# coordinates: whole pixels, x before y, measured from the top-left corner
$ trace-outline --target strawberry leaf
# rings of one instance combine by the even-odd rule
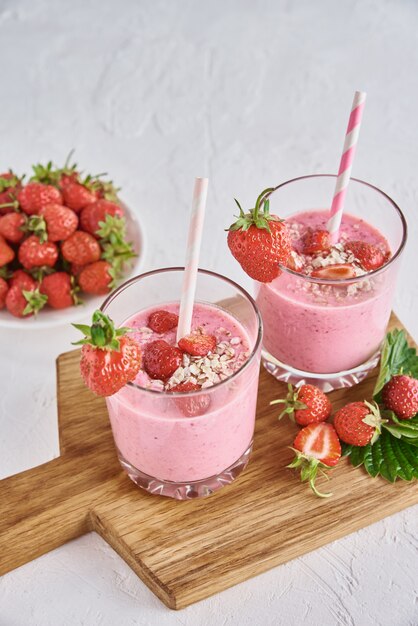
[[[415,349],[408,345],[406,336],[403,330],[396,329],[387,334],[381,352],[380,369],[373,394],[374,398],[377,402],[381,401],[380,393],[384,386],[392,376],[403,373],[418,379],[418,357]]]

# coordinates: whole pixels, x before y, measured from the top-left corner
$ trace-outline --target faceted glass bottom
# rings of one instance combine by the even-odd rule
[[[340,372],[327,374],[320,374],[298,370],[281,362],[274,357],[263,348],[262,353],[262,362],[266,370],[278,380],[284,382],[293,384],[299,386],[303,384],[311,384],[316,386],[326,393],[341,388],[349,388],[361,382],[378,363],[380,356],[380,352],[375,353],[368,361],[352,369]]]
[[[182,482],[175,482],[163,480],[149,476],[136,468],[127,461],[118,450],[118,457],[123,469],[134,483],[141,488],[152,494],[170,497],[179,500],[184,500],[209,496],[216,491],[227,485],[232,483],[237,477],[247,466],[252,449],[252,441],[250,445],[247,449],[236,462],[219,474],[202,480]]]

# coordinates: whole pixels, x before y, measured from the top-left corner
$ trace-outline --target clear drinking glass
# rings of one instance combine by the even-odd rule
[[[345,203],[345,213],[361,218],[381,233],[389,243],[392,255],[388,263],[381,268],[361,276],[341,281],[305,276],[281,265],[282,274],[271,284],[257,284],[256,301],[263,319],[264,331],[262,361],[267,370],[279,380],[294,383],[312,383],[327,391],[343,387],[349,387],[361,381],[378,362],[380,346],[385,336],[387,324],[390,316],[397,274],[407,235],[406,221],[400,209],[392,199],[376,187],[360,180],[351,178]],[[336,175],[311,175],[290,180],[276,187],[270,195],[271,212],[285,219],[294,214],[328,207],[334,192]]]
[[[262,331],[261,319],[254,301],[248,293],[238,285],[225,277],[205,270],[198,270],[196,301],[215,308],[233,318],[248,341],[248,359],[239,371],[211,387],[188,393],[178,393],[148,389],[129,383],[118,392],[106,400],[117,452],[121,465],[133,482],[149,492],[182,500],[208,495],[234,480],[247,465],[252,447],[259,374]],[[178,302],[185,268],[168,268],[146,273],[127,281],[107,298],[101,309],[112,318],[117,326],[121,326],[139,311],[157,307],[169,302]]]

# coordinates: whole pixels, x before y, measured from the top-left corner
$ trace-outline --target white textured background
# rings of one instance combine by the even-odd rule
[[[183,262],[186,223],[194,175],[210,176],[207,226],[201,264],[244,282],[243,274],[226,251],[223,228],[231,222],[234,194],[248,206],[262,188],[305,173],[336,171],[353,90],[367,90],[368,101],[353,175],[377,184],[396,199],[409,218],[410,236],[397,296],[396,311],[417,338],[417,319],[418,141],[418,4],[413,0],[293,0],[183,0],[90,0],[58,1],[0,0],[1,106],[0,118],[1,170],[11,165],[24,172],[34,160],[62,159],[75,146],[79,162],[93,171],[108,171],[123,190],[123,198],[138,211],[148,237],[146,269]],[[418,506],[176,614],[163,607],[119,558],[95,534],[81,538],[0,579],[0,626],[231,625],[411,626],[418,626],[418,523]],[[2,477],[45,461],[57,454],[54,359],[75,336],[65,326],[50,333],[19,333],[1,330],[0,379],[0,472]]]

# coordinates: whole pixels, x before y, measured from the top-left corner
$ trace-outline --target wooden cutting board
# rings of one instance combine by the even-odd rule
[[[332,473],[326,487],[335,493],[330,499],[317,499],[291,470],[284,468],[293,455],[288,447],[295,435],[296,427],[287,420],[277,421],[277,408],[269,407],[270,400],[286,394],[285,386],[261,371],[254,450],[249,466],[234,483],[205,499],[181,502],[145,493],[135,486],[121,470],[116,456],[104,401],[95,397],[83,385],[78,372],[79,351],[73,351],[60,356],[57,363],[59,424],[61,456],[53,461],[0,481],[0,575],[5,573],[89,531],[95,530],[113,547],[157,596],[170,608],[179,609],[355,531],[418,502],[418,482],[389,484],[380,478],[372,479],[361,469],[353,469],[345,458]],[[370,398],[376,375],[375,371],[355,388],[333,392],[330,397],[336,409],[348,401]],[[392,317],[391,326],[402,327],[397,319]]]

